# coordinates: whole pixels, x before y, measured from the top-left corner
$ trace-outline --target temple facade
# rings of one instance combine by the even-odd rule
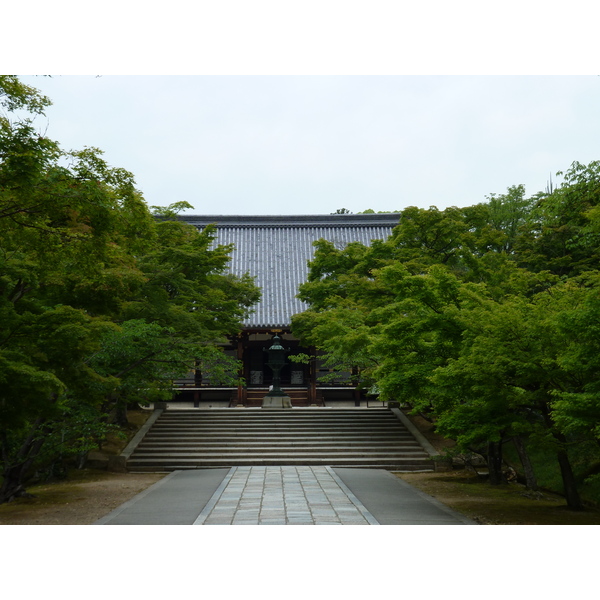
[[[225,352],[238,358],[243,365],[241,374],[245,383],[234,388],[214,385],[209,375],[198,370],[187,379],[177,382],[177,399],[194,402],[195,406],[259,406],[272,381],[272,371],[267,365],[266,351],[274,335],[278,335],[289,355],[301,352],[314,356],[314,349],[301,347],[298,340],[292,336],[290,328],[292,316],[305,310],[308,306],[296,298],[299,286],[307,280],[308,262],[314,255],[313,241],[326,239],[341,249],[353,241],[368,245],[374,240],[386,240],[398,223],[399,214],[340,214],[315,216],[184,216],[180,219],[201,229],[212,223],[217,227],[216,244],[234,245],[229,268],[234,275],[249,273],[263,292],[261,300],[243,326],[241,334],[231,341]],[[341,374],[337,380],[323,383],[318,380],[324,369],[318,358],[305,365],[288,361],[281,372],[281,384],[295,406],[323,406],[350,399],[360,402],[359,394],[352,385],[350,375]]]

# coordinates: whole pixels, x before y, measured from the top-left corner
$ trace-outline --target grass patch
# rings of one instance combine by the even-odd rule
[[[591,507],[582,512],[568,510],[563,496],[548,492],[537,494],[531,493],[522,484],[513,483],[497,486],[493,486],[480,476],[465,470],[458,470],[445,473],[395,473],[400,478],[475,521],[484,524],[547,525],[600,525],[600,511]]]
[[[569,457],[577,484],[578,491],[584,503],[596,507],[600,507],[600,478],[595,478],[591,481],[587,481],[591,474],[600,472],[600,447],[594,441],[585,441],[572,444],[568,449]],[[529,444],[526,446],[540,488],[562,495],[564,491],[561,473],[554,448],[549,446]],[[512,442],[503,445],[504,458],[518,473],[522,473],[522,466]]]

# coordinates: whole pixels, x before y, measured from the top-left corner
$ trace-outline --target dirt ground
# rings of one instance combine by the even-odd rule
[[[0,506],[0,525],[85,525],[93,523],[162,478],[164,474],[150,474],[112,473],[101,471],[85,470],[74,474],[75,478],[79,475],[82,479],[31,487],[27,491],[35,496],[34,498],[22,498]]]
[[[81,470],[74,469],[70,471],[68,480],[32,486],[27,488],[27,492],[35,496],[31,498],[21,498],[9,503],[0,505],[0,525],[85,525],[93,523],[114,509],[163,478],[165,474],[146,473],[142,474],[122,473],[113,473],[101,468],[89,468]],[[129,411],[128,418],[130,426],[126,440],[110,436],[99,452],[94,451],[89,455],[96,458],[105,459],[112,454],[119,454],[153,412],[149,410]]]
[[[592,507],[580,512],[569,510],[563,497],[544,491],[535,494],[527,490],[523,484],[511,483],[498,486],[492,486],[474,473],[463,469],[448,472],[436,473],[395,473],[398,477],[453,509],[481,524],[490,525],[600,525],[600,512]]]

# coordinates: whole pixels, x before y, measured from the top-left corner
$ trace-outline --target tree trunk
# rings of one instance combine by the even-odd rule
[[[2,485],[0,488],[0,504],[9,502],[19,497],[30,496],[26,491],[23,483],[24,473],[23,465],[19,465],[15,467],[10,467],[4,471]]]
[[[574,475],[570,463],[566,449],[566,444],[567,440],[564,434],[552,430],[553,424],[546,404],[543,408],[543,414],[547,428],[551,431],[552,435],[558,443],[557,458],[559,463],[567,505],[570,509],[579,511],[584,509],[577,489]]]
[[[117,395],[111,395],[107,399],[104,410],[108,413],[107,423],[111,424],[115,424],[122,427],[127,426],[128,422],[127,413],[127,402],[122,399]]]
[[[584,509],[577,488],[575,479],[566,450],[562,446],[557,453],[557,457],[561,472],[565,496],[569,509],[580,511]],[[555,434],[555,437],[561,442],[565,442],[564,436],[560,434]]]
[[[513,436],[513,442],[519,456],[524,471],[526,482],[526,487],[531,490],[535,491],[538,490],[538,486],[535,474],[528,454],[526,450],[525,444],[521,436]]]
[[[29,432],[16,454],[11,457],[7,431],[0,431],[0,440],[2,449],[3,481],[0,487],[0,505],[18,497],[28,496],[24,486],[27,476],[44,443],[45,439],[44,433],[48,433],[46,419],[40,416],[33,423]],[[48,400],[49,404],[55,404],[58,399],[58,394],[51,394]],[[42,435],[38,435],[41,428]]]
[[[120,426],[120,427],[124,427],[128,425],[128,418],[127,403],[121,400],[117,400],[115,408],[114,419],[114,423]]]
[[[27,475],[34,460],[39,453],[44,441],[43,437],[36,440],[32,439],[42,421],[39,418],[31,431],[28,437],[22,445],[17,455],[17,459],[11,462],[7,449],[6,436],[3,434],[3,481],[0,487],[0,504],[7,502],[19,497],[26,497],[31,495],[26,493],[24,483]]]
[[[487,460],[489,472],[489,482],[493,485],[499,485],[505,482],[502,472],[502,442],[488,442],[488,451]]]

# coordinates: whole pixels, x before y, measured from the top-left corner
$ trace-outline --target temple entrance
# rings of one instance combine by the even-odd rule
[[[269,387],[273,381],[273,373],[267,365],[267,354],[266,350],[270,344],[271,336],[264,336],[266,340],[253,340],[249,339],[244,348],[244,363],[247,371],[244,375],[248,388],[263,387]],[[288,356],[302,352],[297,341],[289,340],[283,340],[282,346],[291,350],[286,353],[286,362],[280,374],[282,387],[305,387],[309,382],[309,365],[291,362]]]
[[[208,407],[259,407],[273,382],[273,373],[267,365],[268,357],[267,349],[271,346],[274,332],[268,332],[246,332],[232,342],[226,350],[227,354],[240,360],[242,368],[238,375],[242,377],[244,383],[234,387],[220,386],[211,380],[209,371],[202,373],[198,370],[190,375],[189,379],[178,381],[176,387],[177,392],[176,401],[193,402],[194,407],[199,407],[201,403]],[[291,397],[293,406],[333,406],[343,403],[359,406],[365,401],[365,393],[356,389],[352,382],[350,373],[338,373],[334,379],[328,377],[322,381],[322,375],[330,375],[330,371],[318,357],[309,364],[292,362],[289,357],[301,353],[314,356],[314,349],[305,348],[290,334],[274,330],[281,338],[281,344],[287,351],[285,355],[285,364],[280,373],[280,385],[287,395]]]

